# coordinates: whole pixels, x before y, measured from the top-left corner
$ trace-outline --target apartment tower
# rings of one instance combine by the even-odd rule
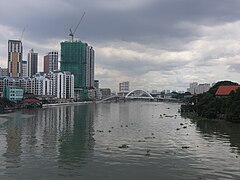
[[[36,53],[35,54],[34,49],[31,49],[28,54],[28,76],[31,77],[37,73],[38,69],[38,53]]]
[[[49,52],[45,57],[44,55],[44,72],[48,72],[52,71],[50,72],[57,71],[58,69],[58,52],[56,51],[51,51],[53,52]]]
[[[18,40],[8,40],[8,76],[11,77],[21,77],[22,75],[22,57],[23,51],[22,42]]]

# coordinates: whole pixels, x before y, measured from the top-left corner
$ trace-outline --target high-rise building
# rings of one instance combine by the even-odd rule
[[[8,75],[8,69],[6,68],[1,68],[0,66],[0,76],[4,77],[2,76],[7,77]]]
[[[28,70],[27,61],[24,61],[23,59],[22,64],[22,76],[24,77],[28,77]]]
[[[38,69],[38,53],[36,53],[35,54],[34,49],[31,49],[28,54],[28,76],[31,77],[37,73]]]
[[[95,53],[92,47],[91,47],[86,44],[86,87],[94,87],[94,61]]]
[[[99,80],[94,80],[94,85],[95,89],[99,89]]]
[[[86,44],[80,41],[70,42],[65,41],[67,42],[61,42],[61,65],[60,67],[61,71],[69,71],[74,74],[75,81],[74,86],[75,89],[81,88],[82,89],[89,89],[90,87],[94,87],[94,51],[92,47],[88,46],[87,42]]]
[[[55,71],[49,73],[49,76],[52,81],[53,85],[53,95],[59,99],[69,99],[74,98],[74,75],[69,72],[65,72]]]
[[[51,51],[53,52],[49,52],[45,57],[44,55],[44,72],[48,72],[52,71],[50,72],[57,71],[58,69],[58,52],[56,51]]]
[[[22,42],[18,40],[9,40],[8,43],[8,76],[11,77],[21,77],[22,75],[22,55],[23,51]]]
[[[58,52],[54,51],[48,53],[49,67],[49,71],[53,71],[51,72],[58,70]]]
[[[3,76],[7,77],[8,75],[8,69],[6,68],[2,68],[2,76]]]
[[[186,90],[192,94],[192,95],[197,94],[202,94],[208,91],[211,87],[211,85],[206,83],[204,84],[199,84],[196,82],[192,82],[194,83],[190,83],[190,88],[189,88]]]
[[[126,96],[129,92],[129,81],[124,82],[120,83],[119,84],[119,90],[118,95],[121,96]]]
[[[45,56],[44,57],[44,70],[42,71],[46,72],[49,72],[49,58],[48,57],[50,56],[47,55]]]

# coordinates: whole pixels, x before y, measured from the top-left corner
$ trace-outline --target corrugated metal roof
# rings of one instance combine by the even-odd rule
[[[36,102],[40,102],[40,100],[34,99],[26,99],[21,102],[25,103],[29,103]]]
[[[229,95],[231,91],[236,91],[236,89],[240,88],[240,86],[219,86],[219,87],[216,93],[214,94],[219,96],[224,95],[222,96],[226,95]]]

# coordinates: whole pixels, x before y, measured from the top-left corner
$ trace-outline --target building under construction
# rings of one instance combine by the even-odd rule
[[[61,62],[60,67],[61,71],[69,71],[73,74],[74,74],[75,79],[74,86],[76,96],[77,96],[81,99],[87,99],[88,95],[88,90],[94,87],[94,52],[93,48],[86,43],[79,41],[72,41],[74,42],[64,41],[66,42],[61,42]]]

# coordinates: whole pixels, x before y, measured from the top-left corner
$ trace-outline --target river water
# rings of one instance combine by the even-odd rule
[[[34,179],[32,180],[45,179],[55,180],[70,179],[128,180],[191,179],[240,179],[240,125],[224,122],[201,121],[197,122],[182,118],[178,112],[181,104],[167,103],[135,102],[127,103],[114,103],[92,104],[53,107],[33,110],[23,110],[13,113],[0,115],[0,179],[8,180],[12,179],[23,180]]]

